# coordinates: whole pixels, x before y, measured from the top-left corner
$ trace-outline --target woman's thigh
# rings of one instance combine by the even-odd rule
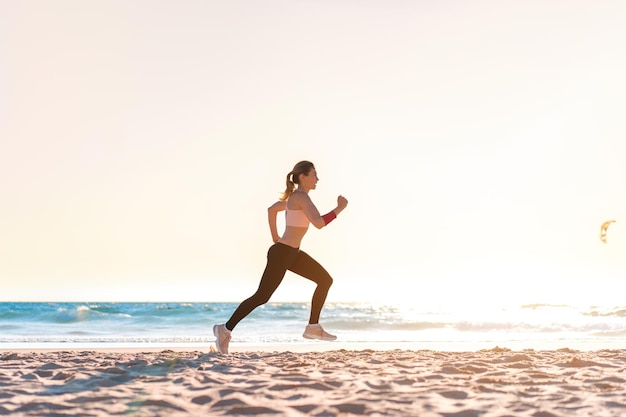
[[[289,268],[289,270],[318,284],[325,284],[329,285],[332,283],[332,279],[329,273],[314,259],[305,252],[300,250],[295,259]]]

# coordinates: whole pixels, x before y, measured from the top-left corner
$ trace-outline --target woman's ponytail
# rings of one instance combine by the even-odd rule
[[[295,188],[295,184],[293,181],[293,171],[289,173],[288,173],[286,177],[286,188],[282,195],[280,199],[282,201],[286,201],[291,195],[294,192]]]

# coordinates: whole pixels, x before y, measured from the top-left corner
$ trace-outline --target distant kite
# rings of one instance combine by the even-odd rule
[[[615,220],[609,220],[611,221],[607,221],[602,224],[600,230],[600,238],[603,243],[607,243],[606,239],[608,227],[609,227],[611,223],[615,222]]]

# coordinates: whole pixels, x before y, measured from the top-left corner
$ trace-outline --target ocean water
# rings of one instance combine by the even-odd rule
[[[358,303],[328,303],[323,310],[321,322],[327,331],[336,334],[340,348],[357,348],[382,346],[414,349],[459,350],[500,347],[519,348],[569,348],[583,350],[626,348],[626,306],[605,307],[539,304],[486,308],[466,308],[455,311],[448,306],[426,308]],[[236,307],[237,303],[192,303],[150,302],[142,303],[82,302],[0,303],[0,349],[29,348],[116,347],[208,347],[214,340],[212,324],[225,322]],[[269,303],[260,307],[240,323],[233,333],[232,346],[277,346],[286,349],[312,343],[300,337],[309,316],[309,303]]]

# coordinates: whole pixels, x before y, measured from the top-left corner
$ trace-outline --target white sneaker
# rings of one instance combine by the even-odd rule
[[[325,331],[320,324],[310,324],[306,326],[306,328],[303,337],[307,339],[315,339],[328,341],[332,341],[338,338],[334,335],[330,334]]]
[[[226,328],[224,324],[218,325],[217,324],[213,326],[213,332],[216,338],[216,346],[218,352],[224,354],[228,354],[229,343],[232,337],[231,335],[231,331]]]

